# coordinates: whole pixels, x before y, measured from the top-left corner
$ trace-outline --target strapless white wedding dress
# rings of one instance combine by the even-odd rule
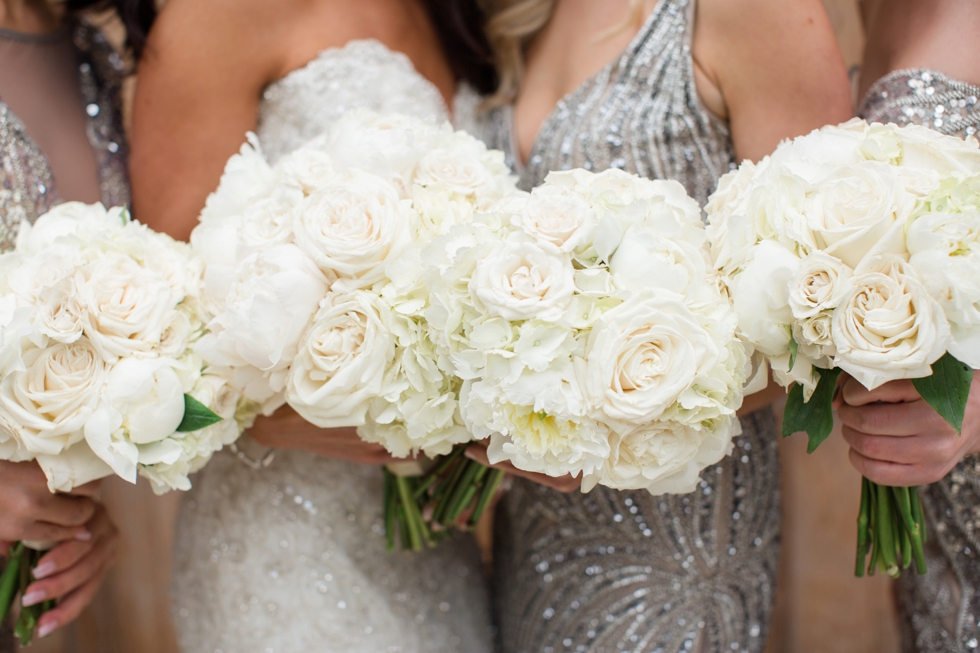
[[[487,586],[474,540],[462,534],[434,549],[420,553],[386,553],[382,524],[382,475],[379,468],[320,458],[300,452],[280,451],[268,467],[256,469],[224,451],[193,479],[194,489],[185,496],[178,519],[172,585],[175,621],[184,653],[397,653],[488,652],[492,649]],[[266,155],[273,161],[328,129],[348,109],[361,107],[439,120],[449,118],[439,91],[415,70],[407,58],[375,41],[355,41],[342,48],[324,51],[315,60],[267,88],[261,102],[258,135]]]

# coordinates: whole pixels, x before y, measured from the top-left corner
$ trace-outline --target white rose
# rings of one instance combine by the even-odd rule
[[[915,205],[915,197],[906,190],[902,181],[889,165],[877,162],[866,162],[855,166],[837,169],[808,193],[804,211],[818,247],[854,269],[865,256],[883,254],[901,254],[905,252],[902,230]]]
[[[62,238],[75,235],[81,228],[104,230],[111,227],[120,228],[125,224],[121,209],[114,209],[109,213],[101,203],[88,205],[81,202],[67,202],[58,205],[37,219],[35,223],[22,225],[17,238],[16,251],[28,254],[39,254]]]
[[[583,199],[575,195],[564,193],[553,187],[544,186],[536,189],[526,203],[521,213],[516,217],[516,221],[526,234],[535,239],[538,243],[553,246],[562,252],[571,252],[589,244],[596,228],[597,220],[595,213]]]
[[[914,220],[908,228],[906,238],[911,255],[910,264],[917,272],[929,293],[941,305],[950,324],[952,335],[949,351],[956,358],[976,369],[980,368],[980,211],[971,210],[960,214],[928,214]]]
[[[485,257],[478,261],[469,286],[471,291],[486,307],[490,313],[508,320],[536,319],[553,322],[560,320],[573,295],[574,287],[573,269],[567,257],[554,252],[548,252],[532,242],[503,241],[489,251]]]
[[[22,356],[24,343],[24,339],[35,335],[33,324],[36,309],[32,306],[20,306],[17,297],[10,295],[0,297],[0,379],[4,375],[16,371],[23,371],[25,367]]]
[[[644,288],[658,288],[686,295],[697,285],[704,281],[706,270],[705,256],[693,244],[684,240],[670,240],[645,225],[636,225],[628,228],[619,247],[609,262],[609,270],[614,276],[618,287],[633,290]]]
[[[20,439],[26,449],[37,454],[57,455],[83,438],[83,427],[98,405],[101,391],[107,380],[108,371],[93,345],[85,337],[71,344],[57,344],[47,348],[35,348],[24,353],[25,370],[6,374],[0,381],[0,410],[5,416],[4,423],[16,425]]]
[[[293,211],[304,199],[303,193],[299,188],[283,185],[277,185],[268,196],[256,200],[248,205],[242,212],[241,241],[247,248],[266,247],[293,241]]]
[[[60,284],[72,276],[77,268],[86,264],[87,260],[78,244],[69,244],[62,241],[51,245],[35,255],[22,255],[18,253],[10,253],[3,255],[4,268],[0,272],[3,276],[3,283],[10,292],[15,293],[25,304],[36,303],[40,295],[44,294],[46,290]]]
[[[257,252],[244,259],[236,271],[237,276],[228,283],[216,283],[207,289],[209,293],[225,298],[225,309],[208,324],[209,333],[204,335],[195,345],[195,351],[211,364],[236,368],[236,374],[248,399],[264,403],[284,388],[285,371],[296,354],[299,342],[320,301],[328,291],[328,282],[316,266],[296,245],[288,243]]]
[[[975,138],[964,139],[942,134],[935,130],[919,125],[907,125],[898,130],[901,152],[899,164],[904,167],[912,167],[933,170],[945,175],[953,173],[977,174],[980,170],[980,146]]]
[[[429,152],[419,161],[415,174],[415,182],[423,187],[440,186],[451,192],[463,195],[473,195],[492,181],[492,175],[483,165],[479,158],[465,148],[460,149],[455,148],[442,148]]]
[[[74,283],[80,302],[84,308],[83,322],[85,334],[107,362],[113,362],[120,357],[139,352],[148,352],[158,345],[170,311],[177,303],[168,282],[159,275],[140,266],[129,257],[107,252],[76,273]]]
[[[832,332],[837,354],[835,363],[870,390],[892,380],[927,377],[931,374],[931,364],[945,353],[950,337],[950,329],[942,310],[916,278],[913,271],[899,259],[885,258],[866,271],[859,271],[851,278],[850,287],[833,313]]]
[[[624,303],[604,314],[598,321],[589,335],[586,351],[587,366],[585,386],[593,406],[608,419],[634,424],[655,421],[693,384],[695,377],[711,369],[719,357],[718,346],[714,343],[679,295],[638,292]]]
[[[229,158],[226,164],[217,190],[208,197],[200,218],[202,223],[219,220],[240,215],[245,208],[254,198],[266,195],[278,178],[263,155],[257,136],[251,132],[246,135],[247,142],[243,144],[238,153]]]
[[[283,186],[296,188],[304,194],[309,195],[321,186],[329,182],[337,173],[330,156],[321,149],[322,145],[317,140],[309,145],[302,147],[281,158],[276,167],[280,169]]]
[[[836,258],[821,251],[814,251],[801,260],[794,277],[790,283],[789,303],[794,317],[798,320],[814,317],[823,312],[836,308],[843,294],[848,287],[847,283],[852,271]]]
[[[800,261],[793,253],[772,241],[764,241],[754,248],[751,260],[742,273],[734,277],[729,284],[733,305],[738,318],[739,330],[757,350],[768,356],[778,356],[788,351],[790,340],[790,326],[793,320],[792,310],[789,305],[789,296],[792,280],[796,276]]]
[[[394,357],[394,347],[389,326],[388,314],[391,310],[375,294],[364,291],[328,295],[305,335],[290,371],[287,400],[296,411],[310,422],[322,427],[357,426],[363,424],[370,403],[381,391],[386,367]]]
[[[584,479],[583,490],[587,491],[596,484],[622,490],[645,489],[654,495],[690,493],[696,489],[700,471],[709,465],[715,464],[730,452],[732,437],[740,431],[737,418],[727,417],[709,429],[699,429],[681,424],[668,422],[656,422],[639,426],[622,434],[614,432],[610,434],[611,455],[597,474]]]
[[[71,280],[67,279],[57,285],[42,292],[39,298],[40,302],[35,318],[35,323],[39,332],[58,342],[68,344],[77,341],[83,335],[85,309],[82,304]]]
[[[296,242],[323,271],[354,281],[358,287],[366,287],[382,279],[386,262],[409,245],[415,219],[410,202],[400,200],[394,187],[380,177],[357,170],[349,170],[315,192],[295,210],[293,227]]]

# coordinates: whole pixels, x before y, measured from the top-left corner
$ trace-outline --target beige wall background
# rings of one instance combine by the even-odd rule
[[[882,577],[858,579],[853,577],[855,524],[859,501],[860,477],[848,464],[846,446],[837,432],[815,453],[807,456],[802,436],[783,441],[781,450],[784,516],[783,529],[783,555],[777,587],[777,603],[768,653],[798,653],[806,650],[827,653],[896,653],[899,649],[891,584]],[[95,601],[76,624],[34,645],[31,653],[180,653],[170,620],[168,583],[174,518],[180,497],[175,494],[157,498],[143,481],[135,489],[120,480],[107,481],[103,499],[122,532],[120,558]],[[859,0],[824,0],[852,75],[856,82],[863,45]]]

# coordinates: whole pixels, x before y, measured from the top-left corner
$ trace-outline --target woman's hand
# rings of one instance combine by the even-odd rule
[[[261,416],[257,418],[255,424],[248,432],[249,436],[258,443],[269,448],[302,450],[323,457],[343,460],[363,464],[384,464],[401,460],[390,455],[381,445],[365,442],[357,434],[356,428],[320,428],[308,422],[288,406],[284,406],[269,417]]]
[[[22,598],[22,604],[26,607],[54,599],[58,601],[57,606],[43,615],[38,622],[37,635],[42,638],[75,620],[91,602],[116,557],[118,541],[118,533],[102,505],[96,504],[95,515],[84,525],[89,539],[66,541],[47,552],[39,561],[33,572],[35,581],[27,587]]]
[[[929,484],[944,478],[965,455],[980,452],[980,373],[975,372],[961,436],[930,406],[918,394],[910,380],[893,381],[870,392],[852,378],[844,377],[835,403],[842,426],[843,436],[850,446],[850,459],[855,468],[871,481],[883,485],[901,487]]]
[[[46,477],[36,462],[15,463],[0,461],[0,545],[22,540],[59,542],[74,539],[85,541],[92,538],[87,524],[93,517],[98,506],[91,497],[98,491],[98,481],[77,488],[70,494],[52,494],[48,489]],[[6,545],[1,551],[6,552]]]
[[[487,453],[487,445],[481,442],[472,444],[465,452],[466,457],[478,462],[490,468],[502,470],[511,475],[527,479],[539,484],[556,490],[565,493],[573,492],[581,487],[581,477],[574,477],[570,475],[559,477],[553,477],[543,474],[524,471],[517,468],[509,462],[503,462],[496,464],[490,464]]]

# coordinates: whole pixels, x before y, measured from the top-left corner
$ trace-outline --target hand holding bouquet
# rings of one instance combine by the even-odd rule
[[[790,392],[783,423],[783,436],[806,430],[811,452],[829,435],[834,424],[831,403],[839,372],[845,371],[870,390],[896,379],[912,379],[917,391],[959,432],[974,370],[980,367],[980,149],[975,139],[962,140],[916,126],[900,127],[854,121],[826,128],[784,144],[757,165],[746,163],[723,179],[707,207],[713,260],[732,296],[741,334],[768,363],[781,386],[796,384]],[[916,489],[879,487],[865,478],[859,524],[857,574],[862,575],[870,551],[869,572],[878,567],[895,576],[914,559],[919,573],[926,571],[921,547],[926,535]]]

